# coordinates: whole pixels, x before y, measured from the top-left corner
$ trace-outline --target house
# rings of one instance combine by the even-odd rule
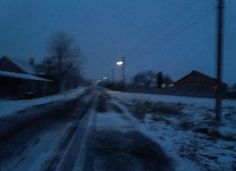
[[[211,77],[198,71],[192,71],[192,72],[183,77],[177,81],[175,82],[174,87],[178,89],[186,90],[190,90],[195,91],[195,90],[200,91],[208,91],[213,92],[216,90],[217,86],[217,82],[216,78]],[[221,84],[221,88],[222,86],[225,91],[227,88],[227,84],[226,84],[222,82]]]
[[[32,57],[29,61],[30,62],[26,62],[22,60],[7,57],[3,57],[1,58],[0,59],[0,96],[3,97],[27,98],[46,95],[47,93],[47,88],[49,83],[50,85],[51,80],[37,76],[37,75],[34,71],[34,61]]]

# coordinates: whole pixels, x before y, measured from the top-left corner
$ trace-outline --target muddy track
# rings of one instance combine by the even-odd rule
[[[159,145],[137,129],[135,125],[136,125],[124,112],[117,104],[111,102],[111,99],[103,97],[98,96],[97,101],[98,104],[95,107],[99,106],[99,109],[107,109],[105,110],[98,110],[98,112],[92,113],[90,127],[88,132],[87,137],[84,143],[85,144],[84,161],[78,160],[76,161],[79,163],[77,169],[73,169],[75,170],[92,171],[96,170],[111,171],[109,170],[118,171],[133,171],[131,170],[140,171],[146,170],[151,171],[174,171],[172,160]],[[127,125],[119,125],[117,126],[115,122],[121,119],[123,123],[127,123]],[[109,120],[109,115],[112,115],[112,112],[116,112],[114,115],[116,119]],[[104,124],[98,123],[105,120],[104,118],[108,118]],[[109,122],[114,123],[114,125],[110,125]],[[102,102],[100,100],[102,99],[107,99]],[[127,126],[126,131],[124,128]],[[102,96],[104,94],[99,94]],[[97,111],[97,108],[94,109]]]

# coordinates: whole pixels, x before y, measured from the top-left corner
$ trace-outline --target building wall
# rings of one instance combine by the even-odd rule
[[[50,82],[39,81],[27,80],[18,79],[16,78],[0,77],[0,97],[8,97],[24,99],[25,98],[31,98],[43,96],[50,94],[49,86]]]
[[[178,82],[180,83],[176,83],[175,86],[177,88],[185,88],[200,89],[210,89],[215,90],[216,88],[216,84],[213,82]]]
[[[18,79],[8,78],[4,77],[0,77],[0,96],[3,97],[17,97],[18,95],[19,87],[23,84],[22,80]]]

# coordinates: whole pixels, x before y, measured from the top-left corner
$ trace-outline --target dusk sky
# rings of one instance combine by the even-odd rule
[[[127,74],[129,77],[140,71],[150,70],[161,71],[170,75],[175,81],[192,70],[198,70],[211,76],[215,76],[215,68],[216,0],[42,0],[38,1],[34,0],[0,0],[0,56],[4,55],[16,58],[27,60],[31,57],[35,58],[36,62],[40,62],[47,54],[47,45],[50,35],[56,31],[64,31],[74,37],[74,38],[87,57],[83,72],[87,78],[98,79],[104,76],[110,76],[112,68],[115,67],[116,79],[119,79],[120,70],[115,66],[115,62],[120,57],[125,56],[127,61]],[[225,31],[224,81],[228,83],[236,83],[236,47],[236,24],[235,20],[236,16],[236,0],[226,0]]]

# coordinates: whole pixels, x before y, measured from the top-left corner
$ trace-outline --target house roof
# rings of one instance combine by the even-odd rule
[[[6,57],[16,65],[22,69],[25,73],[32,74],[36,74],[34,70],[33,66],[32,66],[27,62],[20,59]]]
[[[204,74],[198,71],[192,71],[192,72],[188,74],[180,79],[176,81],[176,83],[185,82],[216,82],[216,79],[207,75]]]
[[[30,80],[41,81],[45,81],[50,82],[51,80],[46,79],[39,77],[35,76],[35,75],[20,73],[10,72],[4,71],[0,71],[0,76],[5,77],[12,78],[16,78],[26,80]]]

